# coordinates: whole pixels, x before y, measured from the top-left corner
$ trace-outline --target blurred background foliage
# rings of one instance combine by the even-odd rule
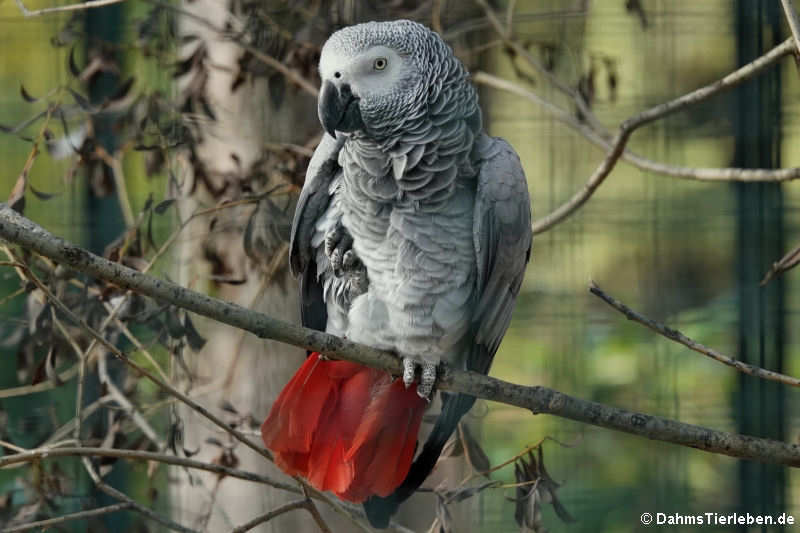
[[[797,442],[796,391],[769,388],[633,324],[588,293],[590,279],[632,307],[722,352],[799,376],[796,295],[798,274],[794,272],[760,290],[746,272],[762,273],[800,238],[798,212],[800,197],[796,185],[739,185],[689,181],[646,173],[621,162],[595,196],[570,220],[535,238],[533,256],[512,324],[491,371],[494,376],[521,384],[541,384],[584,398],[727,431],[743,431]],[[717,79],[742,63],[745,45],[760,40],[764,51],[787,35],[778,2],[739,0],[604,0],[576,2],[518,0],[513,11],[515,36],[552,62],[555,74],[575,86],[582,79],[597,117],[610,128],[639,111]],[[494,465],[548,436],[570,445],[543,444],[550,476],[563,484],[558,496],[577,521],[564,525],[547,506],[543,520],[552,531],[617,532],[640,530],[640,513],[787,512],[800,519],[800,479],[796,471],[740,464],[734,460],[481,401],[469,416],[479,427],[479,440]],[[749,89],[727,93],[635,133],[629,147],[655,160],[686,166],[800,166],[800,105],[797,67],[787,58]],[[507,138],[520,154],[529,179],[534,219],[552,211],[582,185],[603,156],[602,152],[528,101],[501,91],[481,88],[489,133]],[[63,33],[70,14],[24,19],[12,0],[0,0],[0,124],[17,124],[39,109],[21,99],[20,84],[34,97],[73,82],[68,67],[70,46],[54,46],[53,40]],[[28,179],[37,190],[58,195],[45,202],[29,194],[26,215],[64,238],[89,245],[92,234],[108,230],[109,219],[92,219],[87,212],[91,176],[80,171],[69,177],[72,159],[56,160],[45,155],[37,159]],[[74,413],[74,380],[50,392],[0,399],[0,437],[23,447],[36,446]],[[171,49],[156,58],[134,44],[154,5],[139,1],[120,4],[120,22],[112,32],[122,47],[120,79],[135,75],[136,85],[174,94],[169,68]],[[24,318],[22,297],[4,300],[0,309],[0,389],[23,386],[33,378],[19,371],[17,348],[9,335]],[[167,173],[145,178],[146,154],[133,152],[123,159],[126,195],[137,214],[151,194],[158,202],[166,196]],[[475,531],[515,531],[512,491],[485,491],[475,502]],[[473,66],[521,83],[529,83],[487,28]],[[0,143],[0,191],[11,191],[32,144],[5,134]],[[147,480],[145,465],[117,467],[129,479],[131,494],[166,509],[162,476]],[[64,508],[76,510],[86,503],[89,487],[77,462],[61,461],[77,482],[63,491],[75,499]],[[767,161],[744,157],[765,134],[757,128],[743,128],[742,117],[760,116],[772,133]],[[30,492],[13,471],[0,472],[0,495],[12,494],[15,506]],[[538,80],[530,89],[566,108],[570,105],[546,81]],[[14,273],[0,270],[0,298],[20,288]],[[765,92],[752,87],[769,82],[772,114],[763,116]],[[167,217],[156,219],[156,242],[162,242],[169,230]],[[12,504],[0,497],[0,525]],[[104,524],[119,528],[126,518],[114,516]],[[154,402],[153,391],[142,390],[141,402]],[[514,471],[505,468],[496,475],[511,482]],[[459,21],[445,19],[444,30],[460,28]],[[86,64],[85,51],[77,46],[76,62]],[[154,409],[154,423],[166,431],[164,421]],[[53,4],[32,0],[29,10]],[[71,98],[62,90],[54,98]]]

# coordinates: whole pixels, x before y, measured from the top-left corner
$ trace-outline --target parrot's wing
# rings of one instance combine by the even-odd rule
[[[508,325],[530,255],[532,241],[530,203],[526,179],[518,155],[506,141],[482,135],[478,142],[478,157],[481,164],[478,177],[473,226],[473,235],[477,264],[476,305],[471,331],[474,341],[466,357],[466,368],[486,374]],[[385,528],[401,503],[415,492],[432,471],[445,444],[452,434],[461,418],[474,404],[475,398],[471,395],[443,393],[441,412],[422,449],[412,465],[403,483],[388,497],[373,496],[364,505],[366,514],[374,527]]]
[[[307,169],[304,184],[295,211],[291,232],[289,253],[291,270],[293,275],[297,276],[305,270],[312,258],[311,240],[317,220],[327,208],[330,202],[330,185],[340,168],[338,164],[338,154],[344,142],[344,135],[336,139],[325,133],[320,143],[314,152]]]
[[[470,354],[466,365],[468,369],[486,374],[502,339],[510,323],[512,313],[530,255],[532,239],[530,201],[526,179],[518,156],[511,146],[503,140],[484,136],[480,141],[479,149],[480,157],[484,161],[479,174],[474,217],[473,235],[477,261],[477,303],[472,321],[476,348]]]
[[[304,184],[295,211],[291,232],[289,252],[290,268],[293,275],[300,277],[301,304],[301,321],[304,326],[323,331],[326,327],[327,313],[323,296],[323,288],[317,275],[317,269],[312,248],[312,240],[316,223],[329,206],[331,199],[331,184],[341,169],[338,164],[338,155],[344,141],[344,135],[336,139],[326,133],[313,154],[307,170]]]

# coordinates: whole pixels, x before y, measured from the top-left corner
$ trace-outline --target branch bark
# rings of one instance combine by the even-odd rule
[[[533,223],[533,233],[537,234],[548,230],[564,220],[580,208],[593,194],[611,172],[622,154],[631,135],[638,128],[703,101],[712,96],[734,87],[751,78],[783,57],[793,52],[795,47],[793,38],[789,38],[762,56],[710,84],[665,103],[653,107],[633,116],[622,123],[611,144],[611,149],[584,185],[566,202],[549,214]]]
[[[733,368],[745,374],[795,387],[800,387],[800,379],[752,365],[723,354],[692,339],[675,329],[668,327],[637,312],[618,300],[609,295],[592,282],[590,292],[624,315],[629,320],[637,322],[671,340],[683,345],[692,350]]]
[[[794,180],[800,178],[800,167],[780,169],[757,169],[726,167],[721,168],[681,166],[671,165],[652,160],[625,148],[620,159],[642,170],[682,179],[712,182],[778,182]],[[545,99],[523,86],[503,78],[479,71],[471,77],[475,83],[512,93],[531,101],[548,111],[552,117],[561,122],[580,134],[587,140],[599,148],[607,151],[611,149],[608,130],[599,131],[585,122],[578,120],[575,115]]]
[[[127,502],[123,502],[89,510],[64,515],[48,519],[41,520],[3,529],[3,533],[18,533],[39,528],[44,531],[54,526],[60,525],[70,521],[84,519],[92,517],[100,516],[131,508],[131,504]]]
[[[145,275],[119,264],[108,261],[51,234],[31,221],[21,216],[5,204],[0,204],[0,237],[86,274],[144,294],[164,303],[169,303],[250,332],[262,338],[269,338],[323,353],[330,356],[385,370],[397,375],[401,373],[401,363],[393,354],[354,343],[332,335],[273,319],[265,315],[186,289],[175,284]],[[465,393],[476,397],[525,408],[535,413],[544,413],[648,438],[739,458],[800,467],[800,445],[720,431],[580,399],[543,386],[522,386],[472,372],[464,371],[441,365],[439,389]]]

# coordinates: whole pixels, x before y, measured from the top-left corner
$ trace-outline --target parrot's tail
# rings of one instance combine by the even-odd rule
[[[408,472],[415,452],[418,431],[427,402],[416,394],[416,384],[406,389],[401,379],[393,380],[386,372],[345,361],[323,360],[316,352],[311,354],[279,395],[261,429],[264,444],[275,453],[275,463],[288,474],[303,476],[317,489],[332,492],[342,499],[360,503],[373,495],[388,496],[402,483]]]

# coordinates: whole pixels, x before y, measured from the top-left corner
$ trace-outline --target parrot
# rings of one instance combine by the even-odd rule
[[[506,141],[488,136],[483,130],[478,94],[464,65],[440,35],[419,23],[407,20],[362,23],[336,30],[321,47],[318,117],[325,132],[308,165],[292,224],[289,251],[289,269],[299,278],[302,325],[397,354],[404,366],[401,376],[312,352],[280,393],[260,430],[266,447],[273,452],[276,465],[289,475],[304,477],[312,486],[349,502],[362,503],[372,526],[384,529],[402,502],[414,493],[431,473],[445,445],[476,398],[465,394],[441,392],[441,410],[421,449],[417,449],[422,418],[433,397],[439,363],[486,374],[509,324],[532,250],[531,207],[526,178],[518,155]]]

